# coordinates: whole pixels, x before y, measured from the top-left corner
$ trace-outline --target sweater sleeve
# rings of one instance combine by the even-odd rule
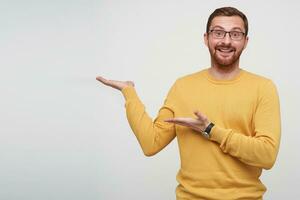
[[[211,132],[211,140],[212,140],[220,144],[220,147],[224,153],[227,153],[237,158],[241,161],[249,165],[266,169],[270,169],[274,165],[278,152],[281,133],[279,99],[275,85],[270,81],[260,89],[258,103],[253,118],[254,133],[253,136],[247,136],[241,133],[236,132],[230,129],[226,129],[215,125]]]
[[[165,119],[174,117],[172,102],[172,97],[175,89],[171,89],[166,99],[157,116],[153,121],[147,113],[145,107],[142,103],[133,87],[125,87],[122,91],[126,101],[125,105],[127,118],[131,128],[135,135],[143,151],[146,156],[151,156],[156,154],[166,146],[174,139],[176,135],[175,130],[175,126],[172,124],[163,121]]]

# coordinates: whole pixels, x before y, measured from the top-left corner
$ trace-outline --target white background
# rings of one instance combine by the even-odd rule
[[[176,140],[154,157],[147,158],[143,154],[134,135],[131,131],[125,115],[124,100],[120,92],[101,85],[94,79],[98,74],[111,79],[131,80],[135,82],[137,91],[151,116],[155,117],[170,87],[177,78],[210,66],[209,53],[203,42],[203,36],[209,14],[219,7],[226,6],[235,6],[247,15],[249,22],[249,44],[241,58],[241,68],[271,78],[277,85],[281,101],[282,123],[282,137],[279,155],[275,166],[269,171],[265,171],[262,180],[268,188],[265,199],[297,199],[300,195],[297,185],[300,179],[299,142],[299,72],[300,4],[295,1],[227,1],[171,0],[101,0],[21,1],[14,0],[6,1],[0,0],[0,7],[0,149],[0,200],[90,200],[107,199],[111,200],[126,199],[175,199],[176,175],[179,165],[178,149]]]

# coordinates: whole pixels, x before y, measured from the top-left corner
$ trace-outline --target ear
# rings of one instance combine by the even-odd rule
[[[206,33],[204,33],[204,42],[207,47],[208,47],[208,34]]]
[[[246,49],[248,42],[249,38],[250,37],[246,36],[244,45],[243,50]]]

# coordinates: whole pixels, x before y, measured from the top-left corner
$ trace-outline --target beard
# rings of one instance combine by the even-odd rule
[[[214,63],[222,67],[228,67],[232,66],[239,61],[240,56],[242,52],[242,50],[238,51],[233,47],[230,45],[224,45],[220,44],[222,45],[216,45],[214,49],[210,48],[209,49],[212,61]]]

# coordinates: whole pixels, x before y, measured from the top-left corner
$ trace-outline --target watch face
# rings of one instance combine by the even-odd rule
[[[209,136],[209,133],[205,132],[202,132],[202,134],[205,138],[209,138],[210,134]]]

